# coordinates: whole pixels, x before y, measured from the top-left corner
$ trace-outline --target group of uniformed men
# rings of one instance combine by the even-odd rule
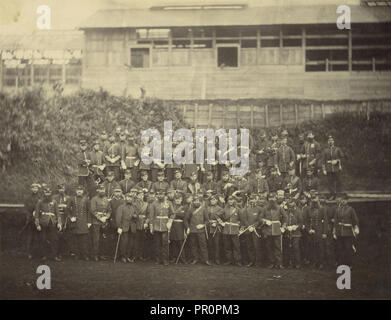
[[[354,209],[347,204],[347,195],[339,193],[342,151],[334,145],[333,136],[328,138],[328,147],[323,150],[310,131],[305,142],[300,135],[297,149],[293,150],[286,129],[279,134],[272,134],[270,142],[262,132],[260,139],[252,145],[252,152],[250,156],[250,172],[245,176],[229,176],[229,165],[222,164],[146,165],[140,160],[141,146],[136,143],[133,136],[119,129],[108,139],[105,131],[93,145],[92,150],[88,151],[86,140],[81,140],[78,158],[78,185],[72,197],[67,194],[64,185],[59,185],[55,196],[47,185],[32,184],[30,197],[26,200],[27,219],[25,227],[27,235],[27,249],[30,259],[34,256],[59,261],[68,254],[76,258],[99,261],[113,258],[125,263],[152,260],[159,264],[177,263],[260,266],[275,268],[311,266],[318,268],[340,264],[352,265],[355,249],[355,239],[359,233],[358,219]],[[318,194],[320,171],[327,175],[330,192],[330,202]]]

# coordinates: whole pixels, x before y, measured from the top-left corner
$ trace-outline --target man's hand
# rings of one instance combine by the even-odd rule
[[[322,234],[322,239],[326,239],[327,238],[327,234]]]
[[[268,220],[265,221],[265,222],[267,226],[271,226],[272,224],[272,222]]]
[[[333,233],[333,237],[336,241],[337,239],[337,237],[336,233]]]
[[[61,232],[62,228],[61,224],[59,222],[57,225],[58,230]]]
[[[189,235],[190,233],[190,228],[187,228],[186,233],[186,235]]]
[[[91,223],[87,223],[87,227],[90,228],[92,224]]]
[[[202,229],[204,226],[204,224],[199,224],[195,227],[199,230]]]
[[[122,228],[118,228],[117,231],[118,234],[122,234],[123,230]]]
[[[323,174],[326,175],[327,175],[327,171],[325,170],[323,170]]]
[[[70,220],[71,222],[75,222],[76,221],[76,217],[71,217]]]
[[[213,227],[216,227],[217,226],[216,222],[214,222],[210,225]]]
[[[359,227],[356,225],[354,228],[354,233],[357,235],[359,235]]]
[[[145,230],[146,229],[148,228],[148,224],[146,223],[145,222],[143,226]]]
[[[37,228],[38,231],[41,231],[42,229],[40,225],[38,225]]]
[[[286,232],[285,231],[285,228],[284,227],[280,227],[281,234],[282,233]]]
[[[248,232],[254,232],[255,228],[252,226],[250,226],[248,230],[250,231]]]

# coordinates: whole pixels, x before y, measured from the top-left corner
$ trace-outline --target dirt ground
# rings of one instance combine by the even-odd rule
[[[28,260],[25,256],[15,252],[9,252],[1,254],[1,286],[0,299],[165,299],[204,299],[208,300],[237,299],[380,299],[391,299],[391,292],[387,287],[384,270],[363,266],[358,267],[352,270],[352,290],[339,290],[336,286],[337,275],[335,270],[313,270],[309,269],[297,270],[288,269],[282,270],[271,270],[263,268],[251,268],[227,266],[183,265],[157,266],[150,262],[141,262],[133,264],[113,263],[112,261],[96,262],[89,262],[68,260],[60,263],[48,261],[46,263],[50,268],[52,277],[51,290],[40,290],[36,289],[37,268],[42,262],[38,260]]]

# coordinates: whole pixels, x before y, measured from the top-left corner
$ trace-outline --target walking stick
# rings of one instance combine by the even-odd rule
[[[115,253],[114,260],[114,265],[116,262],[118,251],[119,244],[120,240],[121,234],[118,235],[118,239],[117,241]]]
[[[185,238],[182,245],[178,256],[176,260],[175,264],[177,264],[184,248],[184,246],[188,237],[188,234],[186,234]]]

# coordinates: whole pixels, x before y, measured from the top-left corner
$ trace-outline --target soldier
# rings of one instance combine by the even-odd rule
[[[218,205],[218,195],[214,192],[210,197],[210,202],[207,207],[209,232],[208,239],[208,245],[209,257],[213,257],[209,260],[213,260],[217,265],[220,265],[220,251],[222,228],[222,224],[223,222],[221,218],[223,213],[223,208]]]
[[[330,203],[330,204],[326,203],[325,197],[319,197],[319,200],[321,208],[320,210],[324,213],[322,214],[327,217],[326,221],[327,221],[326,231],[327,237],[323,242],[324,247],[323,251],[325,255],[324,261],[327,266],[331,267],[335,266],[335,262],[336,262],[335,258],[336,254],[335,244],[335,240],[332,233],[334,221],[334,215],[336,210],[336,206]]]
[[[303,178],[305,175],[305,170],[303,170],[303,160],[305,160],[301,158],[301,154],[300,154],[303,149],[305,141],[304,134],[305,133],[299,133],[298,135],[298,139],[296,143],[294,143],[293,148],[292,146],[294,152],[296,155],[296,174],[301,178]]]
[[[147,173],[148,179],[146,180],[151,180],[151,164],[145,164],[142,160],[142,152],[145,147],[147,147],[148,141],[142,140],[140,145],[137,148],[137,150],[140,160],[138,164],[138,170],[141,176],[142,176],[143,172],[146,173]]]
[[[121,188],[124,195],[130,192],[130,191],[134,186],[135,188],[136,183],[132,178],[132,169],[128,168],[126,168],[124,172],[124,179],[119,182],[119,184]]]
[[[152,183],[152,188],[151,188],[153,192],[157,192],[159,190],[163,190],[164,194],[165,193],[168,191],[169,185],[165,180],[164,182],[164,173],[163,171],[159,171],[157,174],[157,181]]]
[[[243,220],[245,223],[244,227],[248,230],[241,235],[241,236],[245,238],[245,248],[246,248],[249,261],[246,267],[256,266],[260,266],[261,262],[260,253],[260,242],[259,223],[259,216],[261,213],[261,208],[257,206],[258,198],[256,194],[251,194],[250,196],[248,205],[244,208],[242,212],[243,216]]]
[[[225,254],[226,261],[223,265],[235,264],[238,266],[242,266],[241,261],[240,249],[240,245],[238,236],[241,223],[241,219],[239,210],[235,205],[235,196],[230,195],[227,200],[227,204],[223,210],[222,221],[224,242]]]
[[[58,210],[57,202],[53,199],[51,190],[48,186],[43,190],[44,196],[37,203],[35,211],[35,224],[37,229],[40,233],[40,245],[43,252],[42,260],[46,260],[48,256],[53,257],[55,261],[59,262],[62,260],[58,255],[58,231],[61,231],[63,226]]]
[[[183,180],[182,179],[182,174],[181,170],[177,169],[175,172],[175,180],[172,180],[170,184],[170,187],[177,191],[182,192],[184,195],[187,191],[187,182]]]
[[[118,207],[116,215],[116,221],[118,236],[120,237],[119,252],[120,259],[123,263],[130,262],[132,263],[135,262],[136,254],[136,230],[137,216],[134,204],[133,206],[134,197],[132,193],[127,193],[125,197],[125,202]]]
[[[296,200],[298,199],[302,191],[302,185],[301,180],[297,175],[296,177],[295,168],[291,168],[289,171],[289,176],[284,179],[283,182],[283,186],[289,196]]]
[[[313,267],[317,267],[322,270],[324,266],[324,248],[323,243],[327,236],[327,217],[320,207],[319,199],[315,190],[311,190],[311,202],[306,211],[305,217],[306,219],[305,224],[309,237],[308,236],[309,250],[309,261]]]
[[[91,187],[90,176],[90,170],[89,168],[91,164],[91,160],[89,158],[89,154],[87,151],[87,143],[85,139],[81,139],[80,142],[80,151],[77,155],[78,171],[78,184],[81,185],[87,190]]]
[[[137,188],[146,189],[148,193],[151,189],[152,191],[152,182],[149,180],[148,179],[149,175],[147,170],[142,170],[141,173],[141,181],[136,184],[136,186]]]
[[[279,206],[276,200],[276,192],[269,192],[269,201],[267,205],[259,216],[261,227],[262,225],[262,233],[265,239],[268,256],[269,264],[268,269],[277,268],[283,269],[282,260],[282,235],[285,231],[286,221],[286,214],[283,208]]]
[[[148,217],[147,219],[148,202],[143,200],[145,197],[143,189],[137,188],[137,197],[134,202],[135,211],[137,216],[136,225],[136,260],[145,261],[147,256],[146,247],[146,242],[148,227]]]
[[[281,138],[281,144],[277,150],[276,153],[275,167],[277,168],[283,179],[288,175],[288,171],[293,168],[294,168],[295,159],[295,155],[291,147],[287,145],[287,138],[283,138],[282,140]]]
[[[263,129],[260,134],[258,143],[257,143],[255,148],[256,150],[256,158],[257,168],[262,168],[266,167],[267,163],[267,157],[268,159],[267,151],[269,147],[270,149],[271,143],[271,142],[267,140],[265,131]]]
[[[58,210],[63,226],[62,230],[58,234],[58,249],[59,255],[62,259],[63,254],[70,253],[70,234],[68,226],[68,222],[69,210],[68,212],[69,200],[70,199],[65,193],[65,186],[62,184],[58,184],[58,193],[52,197],[57,202]],[[71,252],[71,256],[74,254]]]
[[[100,247],[103,230],[107,225],[108,221],[111,216],[109,201],[105,194],[105,188],[103,185],[99,185],[97,191],[97,195],[91,199],[91,203],[92,227],[92,232],[93,252],[95,261],[106,260],[106,258],[101,254]]]
[[[103,155],[104,154],[106,154],[107,150],[110,146],[111,145],[109,141],[108,140],[108,136],[106,131],[104,130],[103,130],[100,135],[100,141],[99,141],[102,148]]]
[[[91,221],[91,217],[89,207],[89,202],[88,198],[84,196],[84,191],[83,186],[78,186],[76,189],[76,196],[70,198],[69,203],[69,218],[70,222],[69,224],[69,228],[72,233],[72,251],[76,253],[76,258],[81,258],[89,262],[88,248],[89,238],[89,230],[92,224]]]
[[[296,206],[295,202],[292,198],[288,201],[287,220],[284,245],[284,249],[286,260],[286,264],[288,268],[292,268],[301,269],[301,255],[300,248],[301,232],[303,224],[303,218],[300,210],[298,210]]]
[[[283,129],[281,132],[281,140],[283,139],[287,139],[287,145],[291,147],[292,149],[293,147],[293,141],[289,136],[289,134],[287,129]]]
[[[278,140],[278,136],[277,133],[272,133],[271,136],[271,140],[268,144],[268,146],[266,150],[266,164],[267,170],[266,175],[270,174],[272,169],[275,168],[276,164],[276,154],[280,144]]]
[[[126,140],[126,136],[125,132],[121,132],[119,135],[118,150],[120,157],[120,172],[119,179],[118,181],[123,179],[124,177],[124,172],[127,167],[126,164],[126,159],[128,155],[128,144]]]
[[[257,168],[255,178],[250,180],[250,186],[249,191],[250,193],[259,195],[260,194],[267,195],[269,192],[269,188],[268,183],[265,177],[261,168]]]
[[[283,182],[282,178],[278,175],[278,171],[276,167],[272,167],[274,168],[271,168],[270,175],[267,179],[269,190],[269,192],[276,192],[276,191],[281,189],[282,187]]]
[[[182,194],[176,193],[173,200],[172,209],[172,216],[169,218],[173,219],[172,226],[170,234],[170,239],[172,251],[173,261],[174,263],[178,256],[184,240],[185,236],[185,231],[184,222],[186,211],[186,207],[182,204],[183,198]],[[186,262],[185,255],[181,254],[179,261],[181,261],[184,265]]]
[[[170,184],[175,178],[175,174],[177,170],[181,170],[181,165],[176,163],[174,160],[171,164],[167,164],[166,167],[165,171],[166,171],[167,182]],[[174,141],[172,144],[172,147],[175,148],[178,144],[179,143]],[[168,136],[167,136],[168,138],[170,137]],[[170,143],[169,141],[168,143]],[[166,144],[166,141],[165,142]]]
[[[162,263],[166,266],[169,265],[168,259],[169,242],[169,230],[172,226],[168,222],[171,215],[171,207],[169,202],[165,198],[165,193],[160,189],[156,194],[158,199],[150,206],[149,211],[149,215],[150,231],[154,236],[155,248],[157,256],[156,257],[156,264]]]
[[[197,194],[201,192],[202,190],[201,184],[198,181],[198,173],[197,171],[193,171],[191,174],[189,181],[187,185],[187,192],[193,194]]]
[[[217,190],[217,183],[218,182],[214,181],[214,175],[212,171],[207,171],[205,176],[204,181],[202,185],[202,189],[205,190]]]
[[[116,242],[115,237],[117,233],[117,228],[118,228],[116,215],[119,207],[125,203],[125,200],[123,195],[122,190],[116,183],[116,187],[114,187],[112,196],[109,200],[109,210],[111,213],[110,219],[107,219],[107,225],[103,228],[103,232],[102,251],[105,256],[111,257],[115,251]],[[133,198],[135,195],[134,188],[130,190],[133,192]]]
[[[112,134],[109,139],[110,145],[107,149],[105,154],[104,154],[106,162],[106,166],[108,171],[112,171],[114,174],[115,180],[118,181],[120,180],[120,164],[121,156],[119,146],[115,140],[115,138]]]
[[[315,175],[317,175],[318,169],[318,163],[320,159],[321,153],[321,149],[320,144],[316,141],[314,140],[314,136],[312,132],[310,131],[307,136],[307,140],[302,147],[300,151],[299,158],[301,161],[302,165],[302,169],[304,172],[310,167],[314,169]]]
[[[338,197],[338,204],[335,212],[334,219],[333,237],[336,239],[337,255],[337,265],[347,265],[352,267],[353,259],[353,254],[356,250],[355,245],[355,239],[359,234],[359,221],[356,213],[354,209],[348,203],[348,198],[347,193]]]
[[[319,180],[316,176],[315,178],[313,174],[313,169],[311,166],[307,168],[306,173],[307,174],[305,178],[303,179],[302,188],[303,193],[307,196],[308,196],[311,190],[314,190],[319,191],[319,185],[320,185]]]
[[[307,220],[307,197],[303,194],[301,194],[297,205],[297,211],[299,211],[302,218],[301,239],[300,245],[301,257],[302,262],[306,265],[310,264],[309,259],[309,237],[308,233],[306,229],[305,223]]]
[[[128,142],[126,148],[126,153],[125,164],[126,168],[131,170],[132,178],[136,183],[139,175],[138,170],[138,166],[140,162],[140,158],[138,152],[137,146],[135,143],[134,138],[135,137],[131,136],[128,138]]]
[[[108,173],[106,179],[103,183],[102,186],[104,187],[105,191],[105,196],[109,199],[113,198],[114,190],[119,188],[120,189],[122,190],[118,182],[116,181],[115,180],[115,173],[112,171],[108,171]]]
[[[104,181],[105,176],[104,174],[106,166],[104,157],[104,153],[100,150],[100,143],[97,139],[94,143],[93,150],[91,151],[89,156],[91,160],[91,166],[93,173],[93,177],[94,181],[98,184]],[[91,196],[95,196],[96,188],[93,188],[95,189],[90,191],[92,192]]]
[[[223,171],[222,174],[222,178],[217,184],[217,192],[223,196],[225,200],[226,201],[229,196],[233,194],[236,189],[234,182],[230,179],[229,172],[227,171]]]
[[[185,229],[190,241],[192,259],[191,264],[195,264],[201,261],[206,264],[210,266],[211,264],[208,259],[207,242],[206,236],[207,232],[206,226],[208,222],[208,214],[205,206],[201,204],[201,195],[195,194],[193,197],[192,207],[186,212],[184,222]]]
[[[32,183],[30,188],[31,194],[25,199],[24,206],[26,213],[26,220],[24,226],[19,234],[25,231],[26,237],[26,250],[29,259],[32,259],[35,250],[39,240],[39,235],[37,231],[36,227],[34,223],[35,215],[35,209],[39,199],[40,199],[39,189],[40,185],[36,183]]]
[[[337,193],[341,191],[341,185],[340,174],[342,170],[341,158],[343,158],[343,154],[340,148],[334,146],[334,138],[330,135],[328,138],[328,147],[324,150],[322,159],[322,163],[323,173],[327,176],[329,192],[330,192],[330,200],[335,199]]]

